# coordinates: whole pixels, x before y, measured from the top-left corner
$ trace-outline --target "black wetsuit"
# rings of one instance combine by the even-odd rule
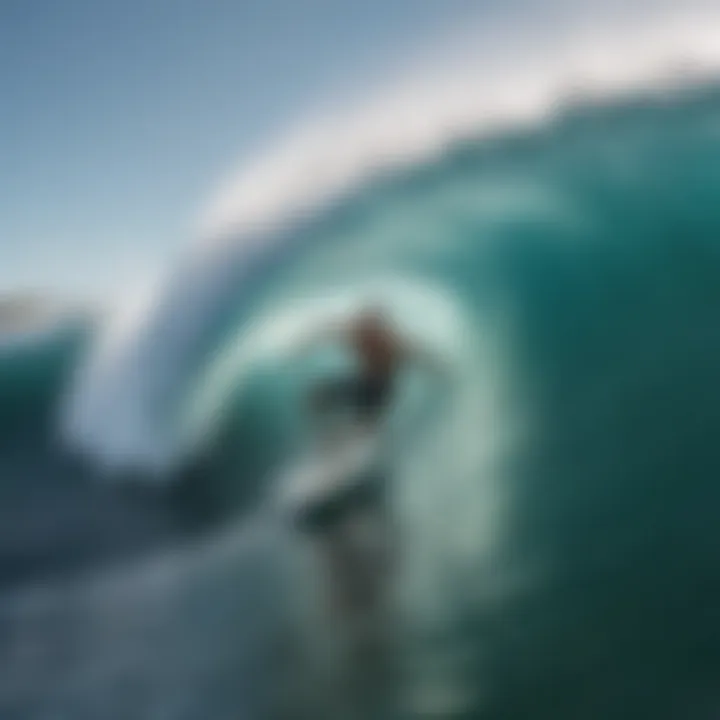
[[[364,374],[330,380],[322,384],[314,395],[316,407],[319,411],[331,410],[335,408],[347,408],[357,413],[359,419],[366,421],[378,421],[391,401],[394,383],[392,375],[374,375]]]

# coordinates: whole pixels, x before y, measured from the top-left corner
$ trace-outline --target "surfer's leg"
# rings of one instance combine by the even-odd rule
[[[382,559],[382,520],[370,510],[358,511],[336,527],[325,537],[329,590],[329,629],[338,640],[339,661],[344,669],[347,685],[346,690],[354,706],[369,703],[369,707],[389,699],[394,678],[393,670],[391,617],[388,579]]]

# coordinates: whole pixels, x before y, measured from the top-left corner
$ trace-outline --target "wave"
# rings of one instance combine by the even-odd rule
[[[226,506],[232,491],[268,481],[298,435],[292,416],[294,392],[308,377],[285,358],[297,333],[379,296],[406,327],[454,358],[454,391],[427,414],[433,427],[398,456],[392,486],[407,545],[400,594],[415,633],[408,703],[420,713],[449,696],[490,717],[590,717],[602,706],[610,716],[688,717],[711,705],[716,691],[717,525],[720,337],[716,318],[720,300],[720,87],[708,78],[668,89],[666,69],[696,41],[698,64],[709,73],[714,67],[713,31],[688,21],[673,30],[650,28],[630,38],[632,53],[608,44],[588,61],[598,98],[557,106],[577,85],[558,65],[582,66],[565,55],[515,83],[505,74],[497,83],[512,86],[504,104],[482,87],[466,99],[459,88],[428,107],[399,98],[387,116],[375,110],[338,129],[314,128],[244,176],[212,214],[218,222],[165,281],[119,313],[80,367],[64,413],[66,439],[111,468],[138,465],[160,482],[175,480],[172,470],[202,453],[231,479],[215,488]],[[23,656],[29,626],[49,618],[90,618],[76,630],[85,643],[76,666],[69,665],[67,708],[116,694],[122,667],[96,664],[100,647],[119,645],[118,664],[151,658],[150,696],[128,698],[129,712],[206,717],[208,701],[219,717],[247,701],[229,686],[250,692],[256,666],[238,655],[265,642],[223,633],[249,629],[255,609],[243,603],[243,622],[234,616],[254,578],[234,575],[237,544],[214,538],[207,552],[181,554],[169,578],[158,565],[148,575],[112,574],[107,588],[93,582],[47,600],[23,597],[0,604],[0,621],[21,629],[7,655],[24,657],[10,682],[40,714],[56,700],[51,683],[37,693],[32,653]],[[176,694],[168,678],[177,671],[184,689],[176,707],[161,705]],[[97,670],[97,697],[82,682]],[[199,483],[211,487],[218,477],[203,471]],[[165,625],[166,600],[179,603]],[[152,649],[143,642],[155,632],[160,640]],[[618,59],[603,76],[608,52]]]
[[[24,323],[23,327],[3,333],[0,339],[0,445],[5,449],[19,443],[21,438],[29,434],[54,432],[58,405],[64,400],[67,385],[75,365],[89,347],[95,322],[86,312],[54,312],[49,315]]]
[[[200,437],[208,441],[213,461],[229,478],[219,492],[223,503],[236,488],[259,490],[286,457],[297,429],[288,417],[296,378],[282,359],[283,326],[301,330],[333,307],[344,307],[379,291],[400,316],[430,337],[440,328],[451,328],[437,342],[457,348],[457,392],[432,421],[436,428],[397,457],[392,486],[408,547],[401,592],[409,616],[460,665],[493,679],[489,702],[507,708],[526,670],[531,679],[550,655],[561,670],[540,678],[549,698],[565,698],[572,718],[572,701],[582,704],[562,680],[579,668],[591,676],[595,652],[613,662],[591,628],[596,621],[616,644],[622,644],[631,608],[613,623],[605,615],[609,606],[641,603],[654,609],[639,622],[646,637],[660,637],[659,618],[674,617],[673,644],[692,658],[707,628],[664,606],[664,599],[700,579],[715,598],[713,533],[708,516],[716,495],[712,481],[720,464],[716,449],[720,346],[717,331],[720,218],[716,198],[720,182],[720,89],[711,83],[666,93],[574,107],[550,122],[456,144],[438,157],[376,181],[274,236],[274,245],[261,251],[227,241],[199,251],[109,366],[95,397],[111,398],[110,416],[94,416],[93,432],[78,435],[104,456],[162,466]],[[662,686],[691,689],[672,652],[654,654],[670,678]],[[620,662],[618,671],[599,673],[598,684],[621,689],[633,671]],[[662,557],[676,557],[675,532],[696,562],[669,569]],[[554,715],[551,701],[533,708],[516,701],[516,717]],[[652,647],[638,640],[632,647],[640,666],[651,664]],[[477,684],[452,671],[458,695],[473,694]],[[460,653],[463,637],[484,639],[473,643]],[[705,601],[695,595],[686,602],[698,608]],[[204,473],[200,482],[213,485],[213,473]],[[504,667],[509,656],[523,659]]]
[[[439,204],[444,192],[459,208],[449,209],[451,223],[494,214],[506,221],[530,212],[542,214],[544,223],[553,215],[565,234],[582,231],[583,211],[555,181],[516,172],[501,157],[491,158],[492,149],[515,143],[563,143],[561,126],[571,127],[574,116],[597,109],[601,118],[605,101],[577,104],[578,86],[588,96],[609,97],[628,92],[630,108],[640,97],[663,106],[668,100],[668,86],[714,72],[720,60],[708,16],[686,12],[625,30],[622,41],[595,38],[588,51],[588,37],[538,55],[538,64],[523,58],[523,71],[508,69],[479,85],[474,71],[461,73],[449,84],[445,72],[443,88],[410,85],[339,119],[314,123],[296,133],[227,186],[210,209],[201,240],[162,285],[150,288],[132,308],[121,308],[81,373],[66,413],[65,433],[69,440],[111,467],[129,465],[155,470],[161,475],[185,459],[176,421],[187,394],[238,327],[251,321],[256,300],[282,269],[310,252],[332,272],[332,262],[348,263],[347,257],[332,261],[330,245],[338,246],[359,215],[381,221],[397,202],[397,233],[402,236],[412,223],[412,194],[423,195],[422,184],[436,185],[430,195]],[[431,241],[387,238],[386,275],[396,265],[432,255]],[[462,189],[464,148],[470,165],[478,155],[488,155],[487,164]],[[435,243],[458,234],[440,226],[443,218],[437,214]],[[377,239],[366,244],[380,255]],[[572,109],[556,115],[562,103]],[[465,206],[459,196],[467,193]]]

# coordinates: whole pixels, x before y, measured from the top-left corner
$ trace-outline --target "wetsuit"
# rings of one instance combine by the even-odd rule
[[[326,381],[313,393],[313,401],[316,409],[320,411],[332,410],[339,408],[347,408],[355,412],[361,421],[375,421],[379,420],[391,401],[394,383],[392,376],[359,374],[351,376],[338,378]]]

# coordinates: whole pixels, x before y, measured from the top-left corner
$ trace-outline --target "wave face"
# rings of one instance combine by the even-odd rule
[[[218,242],[183,266],[153,308],[130,323],[130,338],[111,335],[86,367],[68,416],[66,434],[107,463],[165,470],[203,455],[206,483],[224,504],[253,502],[298,439],[293,397],[307,375],[290,366],[285,352],[294,335],[366,300],[381,297],[404,326],[454,359],[456,391],[431,413],[432,432],[397,457],[397,508],[406,525],[408,552],[402,599],[417,628],[418,660],[408,702],[416,709],[447,717],[451,707],[506,718],[649,717],[710,717],[720,664],[720,579],[717,572],[720,391],[720,89],[707,85],[669,95],[638,95],[615,102],[580,106],[541,124],[454,144],[442,153],[377,178],[291,225],[274,228],[256,243]]]
[[[94,322],[85,317],[62,317],[52,319],[38,329],[34,328],[28,331],[0,334],[0,448],[4,449],[19,444],[25,444],[31,435],[34,442],[37,433],[48,433],[55,430],[56,408],[63,397],[75,366],[86,350],[93,332]]]

